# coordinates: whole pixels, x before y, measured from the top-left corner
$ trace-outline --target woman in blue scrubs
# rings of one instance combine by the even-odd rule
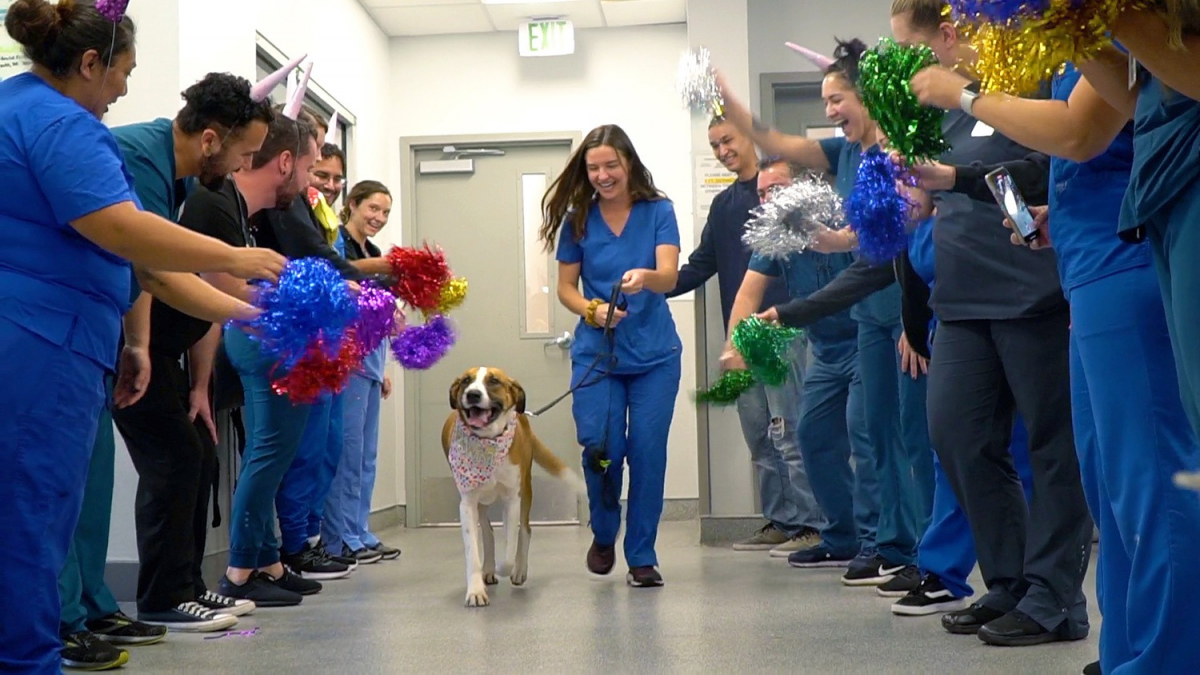
[[[1200,555],[1200,501],[1172,485],[1175,472],[1195,470],[1200,463],[1200,450],[1182,404],[1169,332],[1149,244],[1122,241],[1117,232],[1118,217],[1130,186],[1140,125],[1130,125],[1128,109],[1137,92],[1125,91],[1124,99],[1108,103],[1097,90],[1104,85],[1101,63],[1083,64],[1087,79],[1071,66],[1054,78],[1052,101],[1020,99],[1000,94],[983,95],[970,105],[971,113],[985,123],[1031,147],[1053,155],[1047,237],[1035,241],[1035,246],[1053,245],[1072,313],[1071,360],[1073,426],[1085,492],[1101,536],[1097,594],[1104,617],[1100,642],[1100,670],[1105,673],[1182,672],[1200,661],[1200,645],[1186,638],[1191,613],[1190,598],[1200,597],[1200,578],[1191,572]],[[959,107],[965,80],[945,69],[934,67],[917,75],[912,86],[922,101],[946,108]],[[1124,62],[1124,56],[1110,54],[1112,64]]]
[[[892,580],[898,572],[915,563],[918,543],[929,521],[933,497],[933,472],[925,403],[926,379],[901,377],[895,346],[902,332],[900,286],[892,284],[855,305],[850,315],[858,324],[858,357],[868,431],[879,488],[867,501],[878,505],[878,524],[873,547],[864,549],[849,565],[842,582],[854,586],[877,586]],[[808,168],[834,174],[836,191],[844,198],[851,194],[864,150],[877,149],[881,136],[857,92],[858,62],[867,47],[862,41],[839,42],[831,64],[817,63],[827,73],[822,86],[827,116],[845,135],[818,141],[770,130],[752,118],[749,109],[725,92],[726,116],[768,153],[779,155]],[[841,250],[853,250],[856,242],[849,242]]]
[[[661,587],[655,544],[663,504],[668,436],[681,375],[681,344],[664,294],[675,288],[681,240],[672,202],[655,187],[650,171],[644,166],[626,133],[617,125],[605,125],[590,131],[543,199],[544,218],[540,238],[549,249],[557,239],[558,297],[564,306],[581,317],[572,349],[573,414],[583,457],[594,539],[587,556],[588,570],[601,576],[610,573],[615,563],[615,546],[620,527],[622,483],[625,463],[630,473],[624,552],[629,569],[626,582],[635,587]]]
[[[4,431],[0,452],[0,539],[23,544],[11,548],[0,575],[0,611],[13,618],[0,633],[0,672],[60,673],[59,602],[57,582],[79,514],[91,449],[105,401],[104,376],[114,369],[121,329],[120,318],[130,304],[130,262],[156,269],[186,272],[223,271],[242,278],[276,279],[284,261],[279,255],[235,249],[140,210],[115,140],[100,120],[109,107],[124,94],[135,60],[133,23],[128,18],[115,25],[84,0],[56,7],[41,0],[16,0],[6,13],[5,28],[33,62],[31,71],[0,82],[0,229],[6,234],[0,252],[0,426]]]

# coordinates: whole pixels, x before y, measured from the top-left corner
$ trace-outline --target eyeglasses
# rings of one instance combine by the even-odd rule
[[[336,185],[340,186],[345,184],[346,180],[345,176],[333,175],[325,171],[311,171],[312,175],[319,180],[324,181],[331,181]]]

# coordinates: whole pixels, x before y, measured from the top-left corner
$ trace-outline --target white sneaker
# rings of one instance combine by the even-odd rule
[[[238,617],[252,613],[257,608],[255,603],[251,600],[230,598],[211,591],[207,591],[196,601],[206,608],[220,614],[227,614],[231,616]]]
[[[185,602],[173,609],[162,612],[139,612],[138,619],[145,623],[163,626],[173,631],[184,632],[210,632],[228,629],[238,623],[237,617],[227,614],[214,612],[198,602]]]

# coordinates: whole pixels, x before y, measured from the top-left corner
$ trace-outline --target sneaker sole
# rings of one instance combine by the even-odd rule
[[[834,560],[806,563],[797,563],[789,560],[789,565],[796,568],[803,569],[841,568],[845,568],[849,566],[850,560]]]
[[[303,579],[317,581],[326,581],[343,579],[350,576],[352,570],[348,570],[337,572],[300,572],[300,575]]]
[[[148,624],[162,626],[173,632],[188,633],[199,633],[220,631],[235,626],[238,622],[238,618],[224,613],[221,618],[192,622],[166,622],[144,621]]]
[[[954,611],[958,611],[969,607],[969,602],[965,599],[919,606],[911,606],[907,605],[893,604],[891,608],[892,613],[901,616],[926,616]],[[966,632],[957,634],[971,634]]]
[[[645,584],[635,582],[632,576],[627,574],[626,581],[627,585],[634,588],[659,588],[665,586],[665,582],[661,581]]]
[[[851,587],[867,587],[872,586],[877,587],[894,579],[895,575],[891,575],[883,577],[873,577],[858,579],[848,579],[844,577],[840,580],[844,586]]]
[[[912,590],[905,590],[889,591],[885,590],[881,587],[878,588],[876,588],[876,592],[880,597],[891,598],[901,598],[907,596]]]
[[[773,549],[783,543],[782,542],[775,544],[745,544],[741,543],[732,545],[732,550],[737,551],[768,551]]]
[[[89,672],[96,672],[110,670],[121,667],[129,662],[130,657],[128,651],[121,651],[120,656],[112,662],[101,664],[90,664],[72,661],[64,658],[62,661],[63,666],[67,668]]]
[[[236,617],[246,616],[253,613],[258,606],[252,601],[248,601],[231,607],[223,607],[211,606],[204,603],[199,603],[210,610],[220,614],[224,614]]]
[[[150,636],[138,636],[134,637],[128,636],[114,636],[97,633],[93,633],[99,638],[112,645],[127,646],[145,646],[155,644],[165,640],[168,632],[164,632],[160,635]]]
[[[358,560],[359,564],[367,565],[374,564],[379,562],[383,559],[382,555],[377,557],[373,557],[361,559]]]
[[[398,551],[393,554],[381,554],[381,560],[393,560],[399,558],[402,552]]]

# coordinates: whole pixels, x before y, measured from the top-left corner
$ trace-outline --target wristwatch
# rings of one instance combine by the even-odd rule
[[[973,92],[966,88],[963,88],[960,98],[960,108],[967,114],[973,116],[973,105],[978,97],[977,93]]]

